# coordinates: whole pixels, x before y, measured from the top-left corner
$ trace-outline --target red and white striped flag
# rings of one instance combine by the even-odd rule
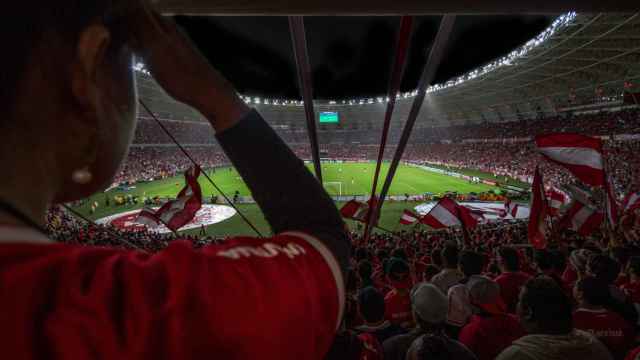
[[[141,210],[136,219],[135,222],[136,223],[147,226],[147,227],[152,228],[158,227],[160,224],[160,220],[156,217],[155,213],[152,209],[146,208],[145,208]]]
[[[564,133],[540,136],[537,136],[535,140],[538,150],[549,160],[566,168],[579,179],[586,184],[593,186],[604,186],[605,182],[605,176],[602,145],[602,141],[599,139],[576,134]]]
[[[400,220],[400,224],[407,225],[415,224],[419,219],[419,216],[412,212],[412,211],[404,209],[403,214],[402,213]]]
[[[630,193],[626,195],[623,201],[622,205],[622,209],[623,213],[627,212],[632,211],[637,208],[640,207],[640,192],[630,192]]]
[[[547,195],[549,207],[549,215],[553,217],[558,216],[560,208],[566,204],[566,198],[564,194],[553,189],[546,193]]]
[[[604,214],[590,206],[584,204],[576,200],[567,211],[559,224],[559,228],[569,228],[576,231],[583,236],[588,236],[598,229],[604,220]]]
[[[369,210],[369,209],[374,207],[377,203],[377,197],[373,197],[366,203],[355,200],[350,200],[341,208],[340,212],[342,217],[350,219],[361,222],[366,222]],[[377,221],[372,221],[373,224],[377,224]]]
[[[546,219],[548,215],[548,205],[545,193],[542,176],[538,167],[536,167],[532,188],[532,200],[530,208],[531,209],[530,214],[528,228],[528,238],[533,247],[537,249],[542,249],[546,247]]]
[[[200,168],[195,166],[185,171],[186,186],[180,191],[175,200],[169,201],[162,206],[154,215],[161,223],[174,232],[191,222],[202,205],[202,195],[200,186],[197,180],[200,174]]]
[[[478,220],[472,215],[470,210],[467,208],[458,204],[452,199],[445,197],[438,202],[421,220],[422,223],[430,226],[435,229],[439,229],[459,225],[464,225],[465,228],[471,228],[477,226]]]

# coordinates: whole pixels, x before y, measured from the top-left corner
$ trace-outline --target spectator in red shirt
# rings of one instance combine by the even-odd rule
[[[368,260],[362,260],[357,264],[357,269],[359,284],[359,288],[364,288],[369,286],[373,286],[373,282],[372,278],[373,268],[371,264]]]
[[[524,335],[524,331],[515,315],[506,313],[504,304],[501,298],[499,285],[494,281],[486,277],[478,276],[473,276],[466,284],[473,313],[468,324],[460,331],[459,341],[464,344],[481,360],[492,360],[515,340]]]
[[[420,283],[415,286],[411,293],[413,315],[419,327],[407,334],[401,335],[388,339],[383,345],[385,353],[385,360],[426,359],[436,359],[440,356],[445,358],[461,360],[476,360],[472,352],[459,342],[452,339],[446,335],[445,326],[448,303],[445,295],[434,284]]]
[[[628,282],[622,286],[622,289],[634,304],[639,304],[640,304],[640,257],[635,256],[629,259],[627,268],[628,278]],[[638,305],[636,305],[637,309]]]
[[[574,297],[578,303],[578,308],[574,311],[573,316],[574,327],[589,332],[598,338],[610,351],[616,359],[623,359],[631,347],[633,343],[635,332],[633,329],[632,324],[628,322],[618,314],[605,308],[609,300],[608,286],[604,282],[593,277],[587,277],[577,282],[574,289]]]
[[[621,271],[618,276],[614,284],[616,286],[620,287],[626,284],[629,280],[628,275],[626,272],[630,258],[630,249],[626,247],[619,246],[611,249],[610,252],[611,257],[620,264]]]
[[[539,276],[528,281],[523,288],[520,294],[517,310],[522,326],[528,334],[515,341],[498,356],[495,360],[564,360],[568,359],[591,360],[608,360],[613,359],[607,348],[596,338],[588,332],[574,329],[572,317],[572,306],[569,298],[553,279],[545,276]]]
[[[405,328],[409,328],[413,325],[413,321],[411,313],[411,309],[410,290],[412,285],[410,275],[409,266],[404,260],[396,258],[392,258],[387,266],[387,278],[388,282],[392,288],[386,295],[384,300],[386,313],[385,318],[393,323],[401,326]]]
[[[508,246],[503,246],[498,251],[498,263],[501,273],[495,280],[500,286],[500,290],[502,298],[507,307],[507,311],[510,313],[515,313],[516,307],[518,300],[518,296],[522,287],[530,277],[530,276],[520,271],[520,261],[517,250],[515,248]]]
[[[563,281],[572,289],[576,281],[586,276],[586,271],[588,262],[590,257],[594,254],[591,250],[585,249],[581,249],[572,251],[569,257],[569,263],[562,276]]]
[[[608,307],[619,314],[624,318],[635,324],[638,320],[638,314],[632,302],[627,297],[623,290],[614,285],[615,282],[620,272],[620,264],[615,260],[604,254],[600,254],[590,257],[587,267],[587,275],[592,276],[608,285],[610,295]]]
[[[440,271],[440,269],[434,265],[427,265],[424,270],[423,277],[424,282],[431,282],[434,276],[438,274]]]
[[[385,301],[384,297],[378,290],[371,286],[359,290],[358,299],[358,309],[361,316],[365,323],[355,329],[360,333],[368,333],[374,335],[380,345],[388,338],[406,332],[401,327],[385,319]]]
[[[0,332],[3,359],[92,359],[220,358],[225,359],[321,359],[328,350],[343,314],[345,296],[343,274],[348,263],[350,247],[341,217],[323,187],[258,114],[247,107],[230,84],[191,46],[174,24],[135,0],[60,1],[16,2],[10,8],[17,14],[30,14],[13,23],[11,31],[0,32],[2,43],[10,50],[0,58],[0,108],[4,111],[0,132],[4,175],[0,180],[0,288],[1,297]],[[75,201],[109,186],[131,141],[138,111],[132,62],[134,52],[147,66],[168,95],[196,109],[209,120],[224,151],[244,179],[276,235],[269,238],[237,238],[196,251],[187,241],[178,241],[156,254],[112,248],[53,243],[44,235],[45,214],[50,203]]]
[[[534,263],[538,271],[538,275],[543,275],[547,276],[551,278],[558,283],[558,285],[564,289],[566,287],[563,280],[561,278],[556,272],[553,265],[555,255],[552,252],[545,249],[539,249],[535,251],[533,256],[534,258]]]

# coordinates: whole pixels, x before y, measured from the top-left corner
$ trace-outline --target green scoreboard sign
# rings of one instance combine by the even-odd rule
[[[336,112],[320,112],[319,119],[319,123],[339,123],[339,114]]]

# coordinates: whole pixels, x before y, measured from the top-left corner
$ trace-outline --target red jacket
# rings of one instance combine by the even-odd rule
[[[622,358],[633,344],[635,337],[635,332],[631,324],[618,314],[608,310],[593,310],[579,309],[574,312],[573,317],[574,327],[581,330],[588,331],[600,340],[611,352],[615,358]]]
[[[295,234],[266,239],[240,238],[230,240],[223,245],[194,250],[188,242],[174,242],[166,250],[154,255],[136,251],[57,244],[0,244],[0,332],[2,359],[145,359],[187,359],[192,358],[247,359],[321,359],[331,344],[344,307],[344,291],[341,273],[335,259],[319,241],[309,236]]]
[[[495,280],[500,286],[501,297],[506,305],[509,312],[511,313],[515,313],[516,307],[521,289],[524,285],[531,277],[527,274],[523,272],[511,272],[507,273],[504,273],[498,276]]]
[[[459,341],[468,347],[478,358],[478,360],[492,360],[514,341],[525,335],[525,333],[517,318],[513,315],[509,314],[501,314],[499,315],[473,315],[470,319],[469,323],[461,330],[459,337]]]

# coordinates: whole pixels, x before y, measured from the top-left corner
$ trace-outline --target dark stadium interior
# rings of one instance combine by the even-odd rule
[[[300,97],[295,74],[295,62],[291,45],[287,17],[198,17],[179,17],[178,21],[202,51],[204,55],[232,81],[241,93],[266,97],[294,99]],[[312,68],[315,98],[340,100],[356,97],[373,97],[386,94],[399,19],[395,17],[361,17],[308,17],[305,24]],[[458,17],[446,53],[446,60],[438,70],[434,83],[441,83],[460,75],[508,53],[537,35],[551,23],[553,16],[464,16]],[[427,55],[437,30],[440,17],[416,17],[409,59],[401,91],[410,91],[415,89]],[[505,33],[510,33],[509,37],[500,37]]]

